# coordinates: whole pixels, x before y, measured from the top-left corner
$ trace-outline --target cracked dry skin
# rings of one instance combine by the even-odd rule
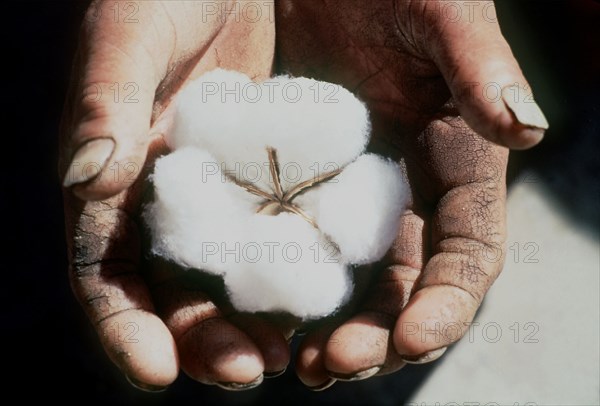
[[[448,287],[446,296],[413,306],[414,321],[422,322],[417,316],[435,314],[442,320],[471,320],[484,295],[502,268],[505,233],[505,173],[508,151],[476,135],[458,113],[444,80],[425,49],[422,26],[416,21],[401,21],[412,14],[390,11],[390,1],[358,2],[362,7],[342,8],[329,1],[287,1],[277,3],[277,69],[336,83],[354,91],[370,108],[374,128],[372,149],[402,161],[415,199],[403,216],[397,240],[383,262],[382,270],[354,321],[330,337],[322,331],[306,339],[302,349],[327,347],[328,357],[316,350],[313,362],[299,363],[305,374],[313,367],[317,374],[304,382],[318,384],[321,365],[345,365],[340,354],[354,353],[352,368],[382,366],[380,373],[392,372],[405,364],[392,349],[372,355],[369,350],[379,343],[391,343],[395,320],[407,304],[410,296],[427,298]],[[108,200],[83,203],[68,190],[65,194],[65,208],[73,290],[98,330],[109,356],[129,375],[149,384],[166,386],[177,375],[178,353],[184,370],[198,381],[247,383],[255,381],[263,368],[279,372],[289,361],[289,349],[279,335],[290,336],[290,325],[275,327],[257,316],[240,316],[196,283],[161,264],[157,266],[144,262],[140,274],[142,229],[138,215],[145,185],[140,179],[127,190]],[[138,343],[111,336],[109,325],[123,325],[130,322],[139,324]],[[432,349],[425,342],[404,344],[409,354],[416,355]],[[155,140],[147,161],[150,166],[157,154],[166,152],[161,140]],[[163,96],[154,105],[157,114],[165,109]],[[366,319],[375,332],[366,333],[360,321]],[[156,311],[169,330],[151,312]],[[205,323],[221,316],[225,321]],[[224,44],[217,40],[214,53]],[[219,58],[213,64],[228,64]],[[205,351],[199,350],[198,341],[203,343]]]

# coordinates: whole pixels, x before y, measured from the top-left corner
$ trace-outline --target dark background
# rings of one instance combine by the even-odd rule
[[[84,11],[84,1],[4,1],[2,7],[3,51],[2,110],[4,127],[3,146],[5,151],[0,174],[0,205],[4,226],[0,235],[2,251],[0,294],[1,312],[2,365],[5,369],[4,391],[20,393],[22,400],[42,394],[52,399],[65,400],[69,398],[123,401],[141,400],[151,404],[171,400],[186,400],[204,404],[237,402],[248,404],[276,400],[292,404],[308,402],[401,404],[435,366],[409,366],[392,377],[351,384],[337,384],[325,394],[312,394],[300,386],[291,369],[283,376],[247,393],[232,394],[191,382],[184,374],[166,393],[152,396],[133,389],[105,357],[92,329],[70,292],[67,278],[62,206],[57,169],[57,130],[71,63],[77,40],[78,26]],[[500,0],[497,5],[501,26],[534,90],[538,102],[548,117],[551,127],[544,142],[534,150],[512,154],[509,178],[514,182],[526,168],[534,170],[537,178],[551,193],[557,206],[597,239],[600,231],[600,124],[600,3],[591,0],[565,1]]]

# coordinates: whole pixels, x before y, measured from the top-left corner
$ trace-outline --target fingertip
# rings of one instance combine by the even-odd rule
[[[71,189],[74,195],[83,200],[90,201],[104,200],[116,195],[129,187],[135,182],[142,172],[148,150],[148,145],[136,145],[134,150],[127,151],[110,138],[100,138],[86,143],[76,152],[63,181],[63,187]],[[90,144],[98,148],[87,148]],[[79,151],[85,151],[83,158]],[[113,147],[108,154],[111,142]]]
[[[266,377],[273,377],[281,375],[285,371],[290,360],[290,348],[286,338],[280,330],[266,321],[254,316],[248,315],[243,315],[238,313],[228,319],[249,336],[260,351],[264,361],[264,369]]]
[[[173,338],[164,323],[155,315],[143,310],[127,310],[116,314],[101,322],[98,326],[98,330],[102,343],[108,355],[130,380],[136,382],[138,387],[157,388],[164,388],[171,384],[177,377],[179,368],[177,350]]]
[[[334,331],[327,343],[325,353],[324,364],[331,377],[344,380],[356,380],[365,379],[376,374],[385,362],[388,348],[390,329],[393,325],[392,321],[379,314],[369,312],[357,315]]]
[[[403,361],[409,364],[423,364],[435,361],[443,355],[449,347],[442,347],[440,348],[416,355],[402,355]]]
[[[446,285],[439,285],[424,288],[415,293],[400,316],[394,330],[393,340],[396,351],[409,362],[416,356],[423,356],[430,352],[447,346],[459,340],[466,332],[474,316],[479,304],[469,293],[457,287]]]
[[[128,375],[125,375],[128,382],[133,386],[138,389],[146,392],[155,393],[161,392],[165,391],[168,387],[169,386],[150,385],[140,381]]]
[[[217,384],[231,390],[237,390],[248,389],[261,383],[265,364],[260,351],[247,335],[227,321],[219,317],[205,320],[192,327],[178,339],[178,347],[180,351],[182,368],[191,378],[206,384]]]
[[[314,392],[320,392],[325,390],[329,388],[338,381],[336,379],[328,377],[324,382],[315,386],[307,386],[308,389]]]
[[[505,105],[511,112],[518,123],[524,126],[545,130],[549,128],[548,122],[542,111],[533,98],[531,90],[528,90],[516,84],[502,88],[502,98]]]
[[[521,128],[523,129],[518,129],[511,133],[505,136],[502,140],[501,144],[506,147],[510,149],[517,150],[525,150],[533,147],[540,143],[543,140],[545,132],[544,130],[532,128]]]
[[[63,187],[69,187],[78,184],[84,183],[96,177],[102,170],[113,153],[116,145],[115,141],[109,137],[98,137],[86,141],[77,147],[70,164],[63,179]]]
[[[528,92],[525,88],[515,85],[511,85],[502,88],[502,98],[504,105],[510,116],[510,125],[507,125],[503,139],[505,145],[512,149],[528,149],[538,144],[543,139],[545,132],[549,127],[548,121],[540,108],[534,100],[530,91]]]
[[[261,374],[251,382],[243,383],[225,381],[227,382],[217,382],[214,384],[223,389],[230,391],[242,391],[252,389],[260,385],[264,381],[264,376]]]
[[[505,86],[500,91],[498,84],[496,88],[498,93],[497,98],[482,97],[484,98],[473,97],[464,99],[460,106],[461,113],[465,120],[478,134],[495,143],[510,149],[521,150],[531,148],[541,142],[549,125],[542,111],[533,98],[531,91],[515,84]]]
[[[315,331],[306,335],[299,346],[296,357],[296,373],[301,382],[307,387],[317,391],[325,389],[333,384],[332,380],[324,366],[324,348],[329,336],[329,332],[321,331]]]

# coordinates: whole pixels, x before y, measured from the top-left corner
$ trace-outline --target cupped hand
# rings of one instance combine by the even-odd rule
[[[135,385],[150,390],[158,390],[170,384],[177,377],[179,366],[195,380],[229,389],[242,389],[258,385],[264,376],[284,370],[290,357],[285,332],[257,317],[243,316],[215,303],[188,274],[183,276],[155,264],[142,262],[142,231],[139,215],[147,169],[157,156],[167,151],[161,136],[169,127],[169,102],[184,83],[217,66],[240,71],[258,80],[269,77],[272,68],[274,47],[273,3],[258,3],[262,9],[242,9],[234,2],[156,1],[95,1],[90,7],[84,19],[61,130],[61,173],[64,178],[65,217],[69,250],[71,284],[76,295],[95,327],[107,354]]]
[[[507,148],[529,148],[540,141],[548,124],[531,96],[531,91],[498,26],[493,3],[395,0],[378,1],[356,0],[346,2],[301,0],[282,0],[277,3],[277,62],[280,70],[341,84],[353,91],[369,105],[373,122],[373,149],[390,155],[402,162],[413,193],[412,202],[402,219],[398,237],[382,264],[382,270],[358,311],[348,320],[339,320],[306,335],[297,357],[297,372],[303,383],[316,390],[324,389],[337,379],[356,380],[397,370],[407,362],[427,362],[437,358],[466,332],[487,290],[501,271],[504,257]]]

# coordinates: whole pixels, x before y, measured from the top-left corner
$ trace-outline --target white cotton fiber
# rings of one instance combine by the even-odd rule
[[[352,264],[360,265],[374,262],[381,259],[397,235],[400,217],[410,195],[407,184],[397,164],[373,154],[365,154],[349,165],[334,179],[297,198],[295,202],[314,217],[321,231],[328,235],[339,246],[342,259]]]
[[[362,153],[367,143],[370,129],[367,109],[352,93],[340,86],[305,78],[276,77],[258,85],[242,74],[219,69],[206,74],[186,87],[177,98],[177,109],[173,132],[167,136],[167,144],[175,149],[188,145],[194,145],[207,150],[225,164],[227,171],[241,179],[263,186],[269,186],[268,163],[265,148],[269,146],[277,149],[281,165],[283,186],[287,188],[292,184],[306,180],[318,174],[345,166]],[[253,90],[261,97],[254,97]]]
[[[152,178],[155,189],[156,200],[146,209],[145,216],[153,231],[153,249],[155,253],[168,258],[185,266],[210,270],[217,273],[224,272],[224,265],[220,259],[206,253],[214,251],[214,245],[234,246],[243,236],[245,223],[254,212],[258,198],[246,192],[237,186],[224,180],[218,170],[218,163],[208,152],[192,147],[186,147],[158,160]]]
[[[353,94],[338,86],[305,78],[277,77],[258,85],[240,73],[216,70],[206,74],[186,87],[178,97],[174,129],[166,138],[174,152],[157,160],[152,178],[156,199],[146,207],[144,216],[152,234],[153,252],[183,266],[222,276],[232,304],[239,310],[254,312],[287,312],[304,319],[316,319],[332,313],[348,299],[352,291],[351,266],[371,263],[380,259],[388,249],[397,232],[399,218],[410,194],[397,164],[372,154],[363,154],[369,137],[370,127],[366,108]],[[275,150],[284,195],[302,182],[339,168],[342,172],[329,181],[310,187],[291,199],[275,195],[276,188],[270,171],[267,148]],[[268,198],[276,201],[269,206],[276,211],[259,211]]]
[[[224,278],[234,306],[247,311],[285,311],[302,318],[316,318],[326,316],[340,304],[347,297],[351,284],[345,264],[340,261],[333,247],[321,237],[317,230],[297,215],[286,213],[275,216],[255,215],[251,226],[256,232],[252,243],[247,242],[242,258],[247,261],[243,266],[230,271]]]

